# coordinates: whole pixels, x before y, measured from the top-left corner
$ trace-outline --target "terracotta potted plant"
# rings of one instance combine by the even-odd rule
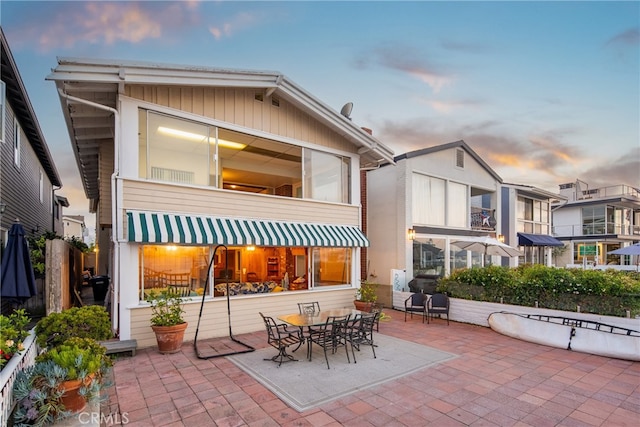
[[[101,392],[105,385],[105,376],[111,366],[111,361],[106,355],[106,349],[95,340],[90,338],[71,338],[58,346],[50,349],[38,356],[34,365],[18,373],[13,388],[13,395],[17,402],[14,418],[14,425],[47,425],[70,416],[83,410],[88,402],[100,402]]]
[[[175,353],[180,351],[183,341],[185,331],[188,325],[183,317],[184,311],[181,298],[177,294],[166,291],[161,291],[163,292],[150,294],[148,301],[152,307],[151,326],[155,333],[158,346],[159,353]]]
[[[377,300],[377,284],[372,282],[364,281],[356,291],[356,297],[354,303],[356,309],[362,311],[367,312],[371,312],[373,306]]]

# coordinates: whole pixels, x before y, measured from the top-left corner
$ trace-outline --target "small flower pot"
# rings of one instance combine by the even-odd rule
[[[183,342],[185,330],[189,324],[186,322],[181,324],[170,326],[151,326],[156,335],[159,352],[165,354],[175,353],[180,351]]]

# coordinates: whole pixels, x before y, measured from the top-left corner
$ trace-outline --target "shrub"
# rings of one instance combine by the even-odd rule
[[[51,348],[59,346],[70,338],[74,337],[81,338],[91,338],[98,341],[106,340],[112,337],[111,324],[108,314],[103,306],[91,305],[92,306],[76,307],[72,308],[59,313],[53,313],[37,322],[35,330],[37,342],[41,348],[47,347]]]
[[[454,271],[449,277],[440,279],[438,290],[457,298],[496,302],[502,302],[516,305],[533,306],[537,303],[539,307],[575,311],[578,305],[582,311],[604,315],[625,316],[628,309],[633,317],[640,313],[640,275],[634,272],[617,271],[612,269],[603,271],[597,270],[568,269],[548,267],[541,265],[526,265],[513,269],[506,267],[492,266]]]
[[[26,314],[25,309],[17,309],[8,316],[0,315],[0,370],[10,360],[13,355],[23,350],[23,342],[29,334],[26,328],[31,320]]]

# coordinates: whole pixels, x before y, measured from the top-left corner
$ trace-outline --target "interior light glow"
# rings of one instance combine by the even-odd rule
[[[203,141],[207,140],[206,136],[200,134],[188,132],[176,129],[160,126],[159,125],[157,131],[162,134],[179,138],[192,141]],[[246,144],[235,142],[223,140],[218,138],[218,145],[227,148],[241,150],[245,148]],[[215,144],[215,138],[209,137],[208,140],[211,144]]]

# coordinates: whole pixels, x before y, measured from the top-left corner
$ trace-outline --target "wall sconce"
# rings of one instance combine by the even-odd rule
[[[252,245],[251,246],[247,246],[246,249],[248,251],[255,251],[256,247]]]
[[[35,225],[37,226],[31,230],[34,235],[36,233],[39,232],[39,225]]]
[[[414,240],[416,236],[416,234],[415,229],[411,228],[407,230],[407,236],[409,240]]]
[[[0,215],[4,213],[6,209],[7,205],[6,203],[0,202]]]
[[[501,234],[498,234],[497,236],[497,240],[501,242],[502,243],[504,243],[505,239],[505,236]]]

